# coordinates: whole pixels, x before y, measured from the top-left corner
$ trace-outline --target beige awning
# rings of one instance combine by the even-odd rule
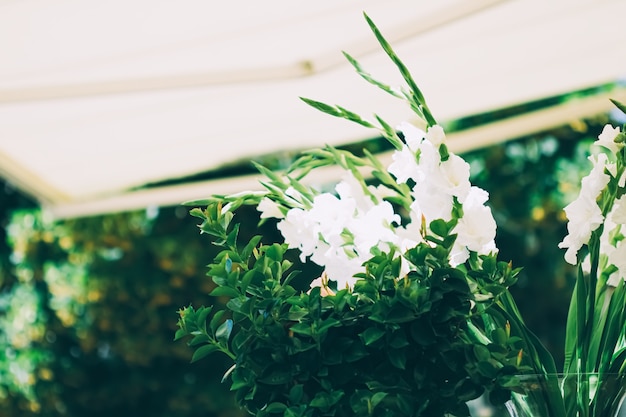
[[[407,106],[364,82],[340,54],[343,49],[353,55],[377,78],[398,85],[401,77],[378,46],[361,14],[363,10],[370,15],[414,74],[438,120],[449,120],[618,80],[626,75],[626,40],[620,20],[626,15],[626,1],[566,0],[476,0],[470,1],[378,0],[319,0],[312,2],[285,0],[216,2],[209,0],[111,0],[103,3],[80,0],[0,0],[0,174],[34,196],[57,216],[76,216],[141,207],[154,204],[172,204],[218,192],[233,192],[256,185],[256,178],[219,180],[139,191],[132,191],[147,183],[179,178],[214,169],[229,162],[281,150],[309,148],[326,144],[343,144],[371,137],[376,132],[321,114],[298,100],[299,95],[346,107],[367,117],[375,112],[393,124],[412,117]],[[470,148],[516,136],[611,108],[605,97],[570,103],[570,107],[528,116],[454,138],[460,148]],[[622,89],[614,97],[626,100]]]

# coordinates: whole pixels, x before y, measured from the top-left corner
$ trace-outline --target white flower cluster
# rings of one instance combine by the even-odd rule
[[[395,241],[393,226],[401,220],[389,202],[383,201],[376,203],[370,197],[366,196],[361,186],[351,174],[347,173],[344,179],[334,188],[337,194],[323,193],[316,196],[311,209],[292,208],[277,226],[291,248],[299,248],[303,262],[305,257],[310,256],[312,261],[324,267],[327,276],[337,282],[339,287],[352,286],[354,274],[363,270],[362,264],[371,257],[371,250],[375,245],[388,250],[389,244]],[[377,191],[370,187],[370,191]]]
[[[489,207],[484,205],[488,199],[488,192],[471,185],[469,178],[470,174],[469,164],[457,155],[450,153],[447,160],[441,161],[439,149],[445,138],[443,130],[440,126],[432,126],[426,134],[421,130],[405,122],[399,128],[405,138],[406,144],[404,148],[394,154],[392,163],[388,169],[395,177],[399,183],[406,183],[410,178],[414,183],[412,190],[413,203],[410,208],[411,223],[402,249],[406,249],[419,243],[417,230],[423,218],[427,225],[434,220],[441,219],[448,221],[452,220],[454,213],[453,209],[455,202],[462,206],[463,216],[458,219],[458,223],[453,232],[458,235],[450,260],[452,265],[459,265],[468,259],[470,250],[484,255],[497,250],[495,244],[496,224]]]
[[[410,221],[405,225],[401,225],[401,220],[391,204],[382,198],[393,191],[385,187],[367,187],[368,193],[364,191],[364,186],[348,171],[333,193],[321,193],[315,197],[310,208],[300,207],[291,208],[284,217],[270,202],[264,201],[259,206],[262,216],[282,218],[278,227],[290,247],[299,249],[303,260],[308,257],[317,264],[325,267],[326,278],[337,282],[338,288],[351,287],[355,281],[354,274],[363,271],[363,263],[371,257],[373,248],[385,251],[395,247],[401,253],[423,242],[422,224],[428,225],[435,219],[452,220],[456,213],[462,213],[453,231],[458,235],[450,257],[450,264],[457,265],[466,261],[471,251],[480,254],[488,254],[497,250],[494,242],[496,227],[491,211],[485,204],[488,198],[487,192],[470,184],[469,177],[469,164],[458,156],[451,153],[445,161],[441,160],[439,146],[445,141],[445,135],[441,126],[433,126],[426,133],[410,124],[404,122],[399,128],[406,140],[403,149],[395,152],[388,170],[399,184],[408,183],[412,186],[411,192],[412,204],[404,209],[409,210]]]
[[[580,192],[577,198],[564,208],[568,221],[567,227],[568,234],[559,245],[560,248],[566,248],[565,259],[568,263],[576,265],[578,260],[578,253],[581,248],[589,243],[592,233],[604,224],[601,239],[600,253],[607,257],[607,265],[614,265],[618,270],[612,274],[608,283],[613,286],[619,278],[626,279],[626,242],[620,228],[626,224],[626,194],[617,198],[613,195],[607,195],[604,201],[601,197],[602,193],[607,191],[607,187],[610,181],[616,181],[618,189],[623,190],[626,182],[626,176],[622,168],[619,173],[616,159],[620,150],[625,145],[614,141],[620,133],[620,129],[606,125],[595,144],[604,148],[605,152],[588,157],[593,166],[589,174],[582,179]],[[609,212],[604,217],[600,204],[608,199],[615,199]]]
[[[592,155],[588,159],[593,163],[593,167],[590,173],[582,179],[580,193],[578,197],[564,208],[568,221],[567,227],[568,234],[559,245],[560,248],[567,248],[565,255],[565,260],[569,263],[575,265],[577,262],[577,254],[580,249],[589,242],[592,232],[596,230],[604,221],[604,217],[597,201],[600,194],[609,182],[610,178],[605,172],[608,159],[606,154],[599,154],[597,157]]]

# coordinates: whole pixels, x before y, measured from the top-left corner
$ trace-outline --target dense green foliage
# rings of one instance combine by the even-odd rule
[[[191,336],[189,344],[195,347],[193,362],[217,350],[224,353],[237,365],[227,373],[237,401],[253,415],[262,416],[277,413],[292,417],[369,415],[374,416],[410,416],[469,415],[466,402],[480,396],[487,387],[495,403],[508,400],[508,387],[515,385],[515,376],[520,370],[518,352],[527,349],[519,338],[511,337],[501,327],[491,343],[474,337],[483,319],[477,315],[470,326],[470,305],[475,299],[469,283],[490,294],[497,294],[514,282],[518,271],[505,262],[496,263],[494,255],[474,259],[475,271],[450,267],[447,260],[456,236],[449,234],[456,222],[433,221],[431,228],[435,234],[429,238],[440,243],[435,246],[423,242],[405,253],[407,261],[418,267],[399,280],[401,261],[394,254],[381,252],[366,262],[366,269],[352,290],[342,289],[336,292],[318,286],[306,292],[298,292],[290,283],[298,273],[286,257],[287,244],[263,243],[259,234],[242,245],[238,240],[239,225],[230,212],[221,212],[221,203],[211,203],[206,210],[194,209],[191,213],[202,219],[201,230],[213,237],[214,244],[222,249],[208,269],[217,287],[211,294],[229,297],[226,309],[188,307],[181,310],[177,338]]]
[[[10,231],[9,242],[0,241],[1,292],[0,297],[0,416],[16,416],[186,416],[239,414],[226,385],[219,382],[229,365],[214,361],[201,361],[189,367],[192,351],[182,343],[173,343],[177,308],[190,302],[197,305],[213,303],[207,294],[215,287],[205,273],[215,254],[184,207],[167,208],[57,222],[44,221],[35,211],[19,213],[15,210],[28,207],[28,202],[0,186],[1,232]],[[566,233],[562,208],[575,192],[580,174],[588,166],[577,145],[583,138],[597,136],[605,120],[600,119],[585,125],[570,126],[551,133],[481,150],[465,156],[472,165],[474,183],[490,192],[490,202],[499,225],[498,240],[500,258],[524,267],[513,290],[525,319],[557,357],[563,342],[564,323],[574,275],[562,262],[562,252],[556,245]],[[256,212],[243,212],[239,215],[248,219],[240,234],[258,233]]]
[[[11,227],[15,281],[4,289],[2,345],[1,369],[12,370],[1,379],[0,415],[85,416],[135,415],[178,416],[205,414],[230,415],[235,411],[218,377],[224,370],[215,362],[191,368],[187,349],[172,342],[176,309],[182,304],[210,292],[211,283],[204,278],[204,266],[210,255],[205,241],[183,208],[112,215],[54,223],[44,222],[37,213],[29,212],[16,216]]]

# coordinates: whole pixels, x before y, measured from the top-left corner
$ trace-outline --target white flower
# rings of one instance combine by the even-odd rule
[[[582,194],[571,203],[567,205],[564,209],[568,219],[567,229],[569,234],[558,244],[559,248],[567,248],[565,259],[570,264],[575,265],[577,261],[576,256],[581,247],[589,242],[592,232],[596,230],[602,223],[604,219],[600,208],[596,202],[595,198],[592,199]]]
[[[467,248],[459,244],[455,244],[450,254],[449,259],[450,265],[453,267],[463,264],[468,259],[470,254]]]
[[[258,203],[257,209],[261,214],[260,218],[274,218],[281,219],[285,217],[284,213],[280,210],[280,206],[274,201],[267,197],[265,197]]]
[[[404,123],[399,126],[405,137],[406,144],[402,150],[396,151],[392,156],[393,161],[388,168],[389,172],[396,177],[398,183],[406,183],[408,179],[411,179],[417,184],[423,183],[432,171],[437,167],[440,162],[440,156],[436,147],[429,141],[424,139],[424,132],[408,123]]]
[[[319,228],[310,221],[307,217],[307,212],[299,208],[293,208],[288,211],[284,219],[278,223],[277,227],[281,232],[286,242],[290,248],[297,248],[301,253],[300,258],[303,263],[306,257],[312,254],[318,244],[319,240],[318,236]]]
[[[439,151],[430,141],[424,140],[419,146],[417,152],[419,152],[419,156],[418,165],[420,170],[427,176],[435,169],[438,167],[441,161]]]
[[[398,125],[397,129],[403,134],[405,141],[408,147],[411,151],[416,152],[419,146],[422,142],[426,135],[426,133],[421,129],[407,122],[403,122]]]
[[[429,128],[426,137],[427,141],[428,140],[436,147],[442,144],[445,140],[445,133],[442,127],[438,125],[434,125]]]
[[[393,162],[389,165],[388,170],[396,179],[399,184],[406,183],[409,178],[415,179],[422,175],[417,163],[416,155],[405,145],[402,150],[396,151],[392,154],[392,158]]]
[[[610,164],[608,162],[608,156],[602,153],[597,155],[591,155],[588,159],[593,163],[593,167],[589,174],[581,180],[581,189],[580,194],[595,200],[606,186],[610,180],[610,177],[604,172],[606,168],[610,168]]]
[[[470,190],[471,184],[469,180],[470,172],[470,167],[468,163],[460,157],[458,155],[450,154],[449,159],[440,163],[439,170],[434,172],[439,175],[433,175],[434,187],[440,187],[442,191],[456,197],[460,200],[464,200]]]
[[[389,202],[384,201],[365,212],[354,220],[350,225],[350,230],[354,236],[354,242],[356,249],[359,254],[370,254],[372,248],[381,242],[388,243],[395,243],[398,239],[392,228],[392,223],[400,223],[400,216],[395,213],[392,206]]]
[[[363,209],[367,209],[373,206],[375,202],[371,199],[373,198],[365,193],[361,184],[350,171],[346,171],[341,181],[335,187],[336,192],[341,200],[353,200],[356,207]],[[375,187],[368,187],[368,190],[377,197],[373,191]]]
[[[454,198],[455,196],[461,202],[465,200],[470,190],[471,186],[469,179],[469,165],[461,158],[452,154],[448,160],[440,163],[438,157],[431,153],[432,146],[427,146],[420,159],[420,165],[425,166],[423,180],[415,184],[412,193],[414,200],[410,210],[416,214],[415,218],[421,220],[422,214],[429,225],[433,220],[440,219],[447,221],[451,220]],[[438,161],[437,165],[430,163],[428,159]]]
[[[592,233],[603,223],[604,218],[596,200],[611,178],[604,172],[607,167],[610,169],[608,162],[608,158],[606,154],[600,154],[596,156],[590,156],[589,160],[593,163],[593,167],[590,173],[582,179],[580,193],[576,200],[569,204],[564,209],[568,219],[567,229],[569,234],[559,244],[559,248],[566,248],[565,259],[568,263],[575,265],[577,261],[577,254],[581,247],[588,243]]]
[[[420,231],[421,225],[421,219],[417,218],[415,212],[411,212],[411,222],[404,227],[400,227],[396,229],[396,234],[398,238],[397,245],[401,252],[403,253],[412,248],[413,248],[423,241]]]
[[[323,193],[315,196],[310,209],[295,208],[288,211],[284,219],[277,225],[289,247],[300,249],[302,261],[307,257],[317,264],[325,267],[325,272],[328,278],[337,282],[339,288],[346,286],[351,287],[354,281],[353,275],[363,271],[363,263],[371,257],[373,247],[379,247],[386,251],[399,240],[398,236],[394,233],[394,224],[400,223],[400,217],[395,213],[391,204],[383,200],[376,204],[350,172],[343,179],[335,188],[337,194]],[[368,188],[368,191],[381,192],[378,190]]]
[[[452,216],[453,202],[453,196],[436,187],[428,187],[425,183],[423,186],[415,188],[412,193],[414,200],[410,208],[415,214],[412,218],[418,219],[420,223],[423,215],[428,226],[433,220],[440,219],[447,221],[451,220]]]
[[[361,260],[356,258],[349,258],[342,256],[339,252],[331,251],[324,255],[320,254],[315,257],[311,257],[312,261],[325,267],[325,271],[329,279],[336,282],[336,286],[338,290],[346,288],[352,288],[357,279],[354,275],[364,270]]]
[[[456,265],[463,263],[469,256],[469,251],[475,252],[479,254],[488,254],[496,251],[495,239],[497,227],[490,208],[484,205],[488,198],[488,193],[484,190],[478,187],[471,187],[466,199],[463,204],[463,216],[459,220],[453,231],[458,234],[451,256],[451,264]]]
[[[613,207],[609,216],[614,223],[621,225],[626,225],[626,194],[620,197],[619,199],[615,200]]]
[[[351,220],[356,210],[356,205],[354,199],[340,199],[329,193],[324,193],[314,197],[313,206],[308,212],[311,222],[316,225],[319,232],[325,241],[332,245],[334,244],[338,245],[342,244],[341,234]]]
[[[603,130],[594,144],[604,147],[609,150],[615,154],[625,145],[622,143],[617,144],[614,140],[620,132],[620,128],[612,126],[608,124],[604,126]]]

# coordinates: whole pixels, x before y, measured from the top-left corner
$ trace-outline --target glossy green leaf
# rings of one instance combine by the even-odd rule
[[[304,385],[302,384],[295,384],[289,391],[289,401],[293,404],[301,403],[300,402],[304,393]]]
[[[384,336],[386,333],[385,331],[379,328],[375,327],[369,327],[359,335],[365,345],[370,345],[372,344]]]
[[[226,286],[218,286],[213,289],[210,293],[211,296],[219,297],[223,296],[228,297],[234,298],[232,297],[237,297],[240,295],[239,291],[234,288]]]
[[[208,344],[210,345],[204,345],[195,350],[194,354],[192,356],[191,362],[193,363],[205,357],[211,353],[217,351],[218,347],[212,344]]]
[[[269,404],[268,404],[265,409],[264,411],[268,413],[273,414],[284,413],[284,412],[287,408],[287,406],[283,403],[277,402],[273,402]]]

